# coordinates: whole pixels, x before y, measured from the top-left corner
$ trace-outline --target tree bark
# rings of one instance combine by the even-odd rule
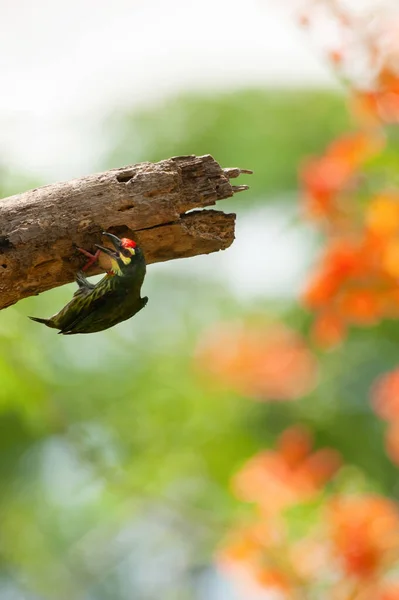
[[[249,171],[237,169],[222,169],[210,155],[176,157],[156,163],[142,163],[112,170],[62,183],[52,184],[4,199],[0,203],[0,309],[15,303],[21,299],[70,282],[86,260],[78,251],[77,246],[94,252],[96,243],[104,243],[101,233],[105,231],[134,239],[143,249],[147,263],[156,262],[214,252],[229,247],[234,239],[235,215],[213,210],[193,210],[213,205],[219,200],[230,197],[236,192],[248,189],[246,185],[232,186],[229,180]],[[89,275],[101,272],[101,268],[95,267],[89,270]]]

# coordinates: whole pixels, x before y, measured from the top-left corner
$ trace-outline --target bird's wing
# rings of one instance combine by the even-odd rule
[[[52,318],[57,328],[59,328],[61,333],[68,332],[94,312],[100,309],[106,303],[112,300],[117,294],[114,288],[108,285],[105,277],[97,284],[93,286],[87,282],[90,287],[79,287],[73,298],[59,313]]]

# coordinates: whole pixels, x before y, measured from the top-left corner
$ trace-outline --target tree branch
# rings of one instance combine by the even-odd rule
[[[237,169],[223,169],[209,154],[201,157],[191,156],[176,157],[156,163],[142,163],[112,170],[63,183],[52,184],[4,199],[0,203],[0,310],[24,298],[72,281],[76,273],[85,261],[75,246],[94,250],[94,244],[103,242],[100,232],[105,231],[135,239],[143,249],[148,263],[209,253],[227,248],[234,240],[235,215],[213,210],[192,210],[216,204],[217,200],[231,197],[236,192],[244,190],[249,186],[232,186],[229,180],[249,171]],[[100,272],[99,267],[89,270],[90,275]]]

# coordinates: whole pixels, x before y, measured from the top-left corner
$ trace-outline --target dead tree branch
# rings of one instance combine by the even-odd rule
[[[62,183],[52,184],[0,200],[0,309],[15,303],[21,299],[70,282],[86,260],[76,251],[76,246],[94,250],[94,244],[103,242],[100,232],[105,231],[135,239],[142,246],[148,263],[214,252],[229,247],[234,239],[235,215],[213,210],[193,210],[213,205],[219,200],[230,197],[236,192],[248,189],[245,185],[231,186],[230,179],[251,171],[236,169],[222,169],[210,155],[176,157],[156,163],[142,163],[112,170]],[[89,274],[99,273],[100,269],[93,268]]]

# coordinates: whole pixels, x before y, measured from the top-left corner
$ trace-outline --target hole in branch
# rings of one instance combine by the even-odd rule
[[[121,183],[127,183],[132,179],[134,175],[130,173],[121,173],[116,176],[117,181]]]
[[[7,236],[3,235],[0,235],[0,249],[3,250],[9,250],[13,248],[13,244],[10,241]]]

